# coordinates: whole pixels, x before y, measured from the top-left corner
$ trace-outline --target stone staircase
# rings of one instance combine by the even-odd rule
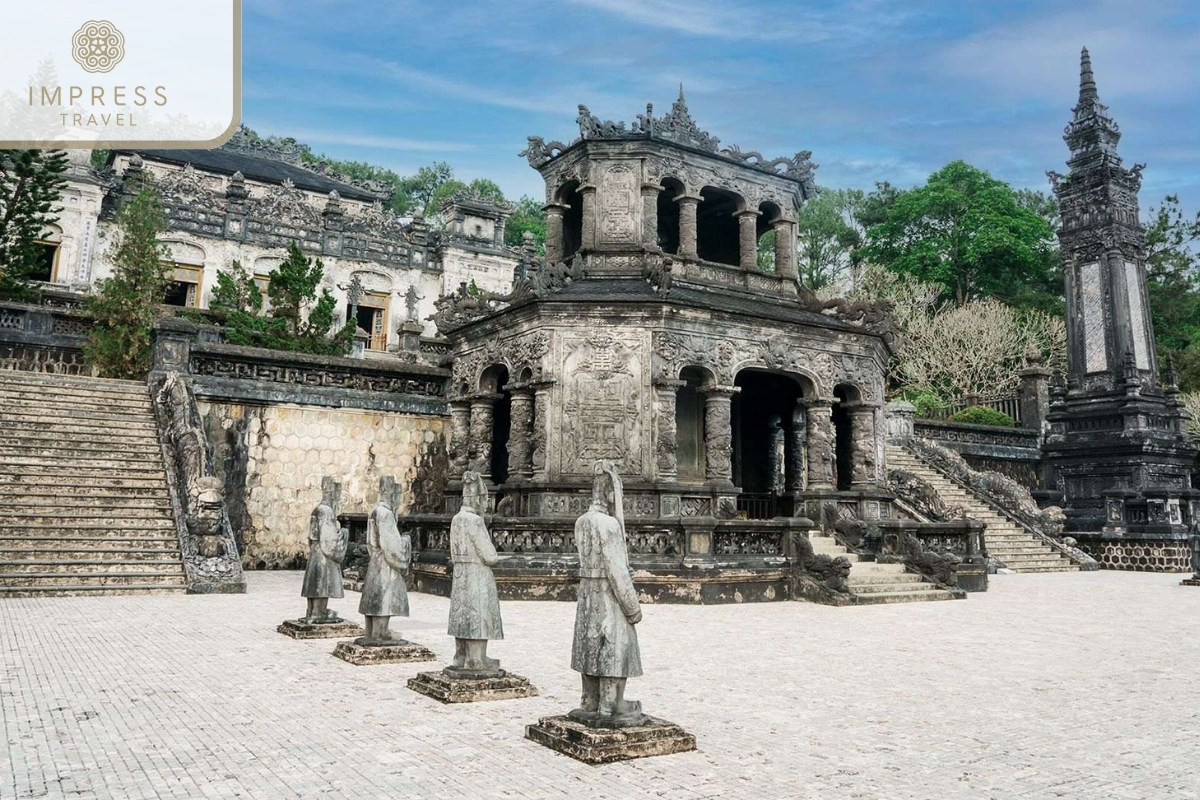
[[[961,507],[968,517],[986,523],[984,539],[988,555],[1016,573],[1078,571],[1079,567],[1067,557],[983,500],[956,483],[903,447],[889,444],[886,453],[888,468],[899,468],[918,475],[932,486],[947,507]]]
[[[0,597],[186,592],[186,583],[153,412],[144,383],[0,370]]]
[[[906,572],[903,564],[866,562],[857,554],[851,553],[831,536],[810,534],[809,538],[816,554],[843,557],[851,562],[849,585],[852,603],[856,605],[884,604],[957,599],[955,594],[926,581],[921,575]]]

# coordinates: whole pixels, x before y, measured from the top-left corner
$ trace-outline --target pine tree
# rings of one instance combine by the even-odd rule
[[[39,242],[49,235],[48,227],[56,221],[62,189],[67,185],[63,176],[67,168],[68,160],[65,151],[25,150],[0,150],[0,300],[37,301],[38,291],[27,280],[37,267],[42,254]]]
[[[119,210],[117,217],[117,238],[108,258],[115,267],[111,277],[99,282],[96,293],[89,300],[88,309],[95,322],[84,351],[89,364],[101,375],[116,378],[138,379],[144,377],[152,365],[152,328],[172,276],[169,250],[157,237],[167,228],[158,190],[148,183]]]

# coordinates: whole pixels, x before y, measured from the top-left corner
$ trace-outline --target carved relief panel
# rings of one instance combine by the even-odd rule
[[[601,174],[598,193],[599,211],[599,245],[639,244],[639,214],[641,205],[639,167],[637,162],[619,161],[606,164]]]

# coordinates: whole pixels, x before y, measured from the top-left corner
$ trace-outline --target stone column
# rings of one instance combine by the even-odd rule
[[[658,199],[663,187],[652,184],[643,184],[641,188],[643,205],[642,220],[642,244],[647,248],[653,250],[659,250],[658,233]]]
[[[598,210],[596,201],[597,187],[593,186],[584,186],[579,189],[582,199],[582,226],[581,249],[586,250],[595,249],[598,243],[598,225],[597,214]]]
[[[678,254],[681,258],[697,259],[697,216],[698,204],[702,201],[701,197],[683,195],[675,199],[679,206],[679,220],[680,238]]]
[[[451,401],[451,446],[450,450],[451,460],[451,479],[460,479],[470,464],[471,442],[471,401],[464,399]]]
[[[1041,364],[1034,364],[1020,371],[1019,399],[1022,427],[1043,432],[1049,411],[1049,386],[1052,370]]]
[[[775,270],[778,277],[795,281],[797,277],[796,254],[796,223],[790,220],[781,219],[772,224],[775,234]]]
[[[807,414],[805,408],[802,403],[798,402],[793,412],[791,429],[787,433],[786,448],[787,470],[786,476],[787,490],[791,492],[803,491],[806,484],[806,474]]]
[[[734,217],[738,220],[739,230],[739,264],[741,269],[749,271],[758,271],[757,219],[760,213],[755,210],[744,210],[735,213]]]
[[[851,482],[852,488],[860,489],[876,485],[876,462],[875,427],[876,405],[862,402],[845,403],[846,410],[850,420],[852,461],[851,470]]]
[[[783,427],[781,418],[777,415],[772,415],[768,422],[769,431],[768,444],[771,465],[770,488],[771,493],[775,495],[782,495],[786,489],[787,461],[786,433]]]
[[[530,465],[532,477],[536,480],[548,477],[548,439],[547,435],[548,419],[553,381],[541,381],[530,385],[534,389],[533,414],[530,442]]]
[[[832,406],[836,399],[828,397],[819,397],[805,400],[808,425],[807,437],[808,443],[807,459],[808,463],[808,485],[810,489],[833,489],[836,485],[835,432],[832,417]]]
[[[685,385],[686,381],[661,378],[654,381],[654,388],[656,476],[658,480],[675,481],[677,477],[677,433],[676,402],[678,389]]]
[[[483,395],[472,398],[470,419],[471,431],[470,468],[480,474],[486,482],[491,480],[491,464],[495,395]]]
[[[563,261],[563,221],[565,212],[568,207],[558,203],[551,203],[542,207],[546,213],[546,232],[545,249],[547,262],[553,264]]]
[[[511,386],[511,402],[510,425],[508,445],[508,473],[510,482],[528,479],[532,474],[531,462],[534,404],[534,390],[528,385]]]
[[[715,483],[725,486],[732,486],[732,449],[731,404],[732,396],[739,391],[741,387],[727,386],[712,386],[701,390],[705,397],[705,425],[706,479],[711,483]]]

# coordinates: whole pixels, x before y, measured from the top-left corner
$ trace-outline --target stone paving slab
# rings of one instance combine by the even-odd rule
[[[299,605],[300,572],[249,573],[246,595],[0,599],[0,724],[8,751],[0,757],[0,798],[421,798],[767,799],[816,798],[1200,798],[1200,704],[1193,683],[1200,656],[1200,590],[1179,586],[1179,576],[1114,572],[994,576],[990,591],[961,602],[837,608],[798,603],[695,607],[651,605],[639,629],[646,677],[630,681],[630,697],[697,736],[697,751],[593,768],[523,739],[524,726],[578,704],[578,678],[568,667],[574,607],[569,603],[505,602],[505,639],[488,651],[540,687],[541,695],[519,701],[453,705],[433,704],[405,686],[426,664],[384,665],[366,671],[329,657],[330,641],[293,641],[274,631]],[[444,664],[453,656],[453,640],[444,635],[448,600],[413,592],[411,619],[395,619],[392,628],[429,646]],[[349,595],[333,606],[356,622],[357,596]]]

